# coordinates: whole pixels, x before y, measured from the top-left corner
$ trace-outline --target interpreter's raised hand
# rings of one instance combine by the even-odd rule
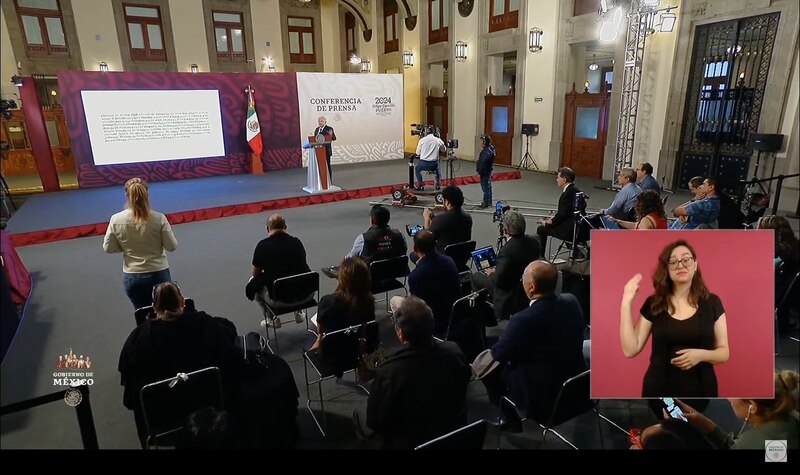
[[[641,273],[637,273],[627,282],[624,288],[623,295],[623,302],[628,303],[628,304],[632,303],[639,289],[640,283],[643,277]]]

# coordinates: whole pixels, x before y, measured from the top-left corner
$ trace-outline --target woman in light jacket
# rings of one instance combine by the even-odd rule
[[[155,285],[171,281],[166,251],[175,251],[178,243],[164,214],[150,210],[148,187],[146,181],[140,178],[132,178],[125,183],[125,191],[127,202],[126,209],[112,216],[103,243],[103,250],[108,253],[123,252],[123,287],[135,310],[152,304],[152,292]]]

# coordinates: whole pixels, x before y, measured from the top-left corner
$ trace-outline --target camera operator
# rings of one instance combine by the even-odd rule
[[[471,215],[462,210],[464,199],[462,191],[457,186],[447,186],[442,191],[442,197],[446,212],[435,216],[432,209],[426,208],[423,213],[424,227],[433,233],[436,238],[436,249],[442,253],[447,245],[470,241],[473,222]],[[412,263],[417,261],[416,255],[411,254]]]
[[[528,264],[539,259],[541,255],[540,247],[538,239],[526,234],[526,222],[524,217],[521,213],[511,210],[502,214],[501,221],[505,235],[508,237],[506,244],[498,250],[496,267],[472,274],[472,290],[489,289],[489,294],[495,308],[495,317],[499,320],[509,318],[509,316],[525,308],[529,301],[525,293],[521,280],[524,271]]]
[[[435,187],[437,191],[440,187],[439,153],[447,151],[444,142],[438,137],[434,126],[429,126],[426,130],[426,135],[420,139],[416,149],[416,153],[419,157],[419,161],[415,169],[415,174],[418,186],[414,189],[420,191],[424,191],[424,184],[421,173],[423,171],[435,171]]]
[[[496,155],[495,149],[491,142],[491,138],[486,135],[481,135],[482,149],[476,164],[476,170],[480,177],[480,182],[483,193],[483,199],[480,208],[486,208],[492,205],[492,189],[491,176]]]

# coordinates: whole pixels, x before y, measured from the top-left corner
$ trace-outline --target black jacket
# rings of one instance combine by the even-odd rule
[[[584,321],[578,301],[571,293],[539,299],[530,306],[512,316],[506,329],[500,339],[491,349],[492,357],[503,365],[503,370],[507,371],[511,398],[524,415],[541,422],[552,409],[561,386],[565,380],[586,370],[583,354]]]
[[[404,346],[388,357],[379,368],[372,384],[367,407],[367,425],[383,437],[385,448],[409,449],[452,431],[466,424],[466,398],[467,386],[472,376],[472,370],[458,346],[452,342],[436,342],[426,349]]]
[[[565,223],[572,223],[574,216],[574,203],[575,195],[580,191],[574,183],[568,186],[565,191],[562,192],[559,197],[557,213],[552,217],[552,226],[557,227]]]
[[[315,128],[314,133],[315,136],[321,134],[327,136],[325,140],[332,141],[336,141],[337,139],[334,130],[331,126],[327,125],[322,128],[319,127]],[[330,158],[332,154],[332,147],[330,144],[325,146],[326,152],[326,158]]]
[[[496,153],[495,149],[493,145],[489,145],[488,147],[484,147],[481,151],[478,159],[476,163],[476,170],[479,175],[483,176],[491,173],[493,168],[494,160],[495,162]]]
[[[503,319],[524,308],[529,302],[524,290],[521,280],[524,270],[527,265],[541,257],[540,245],[538,239],[528,235],[524,235],[519,237],[511,238],[500,250],[497,256],[496,271],[490,276],[495,285],[493,299],[496,319]]]
[[[405,255],[407,249],[407,245],[403,236],[399,231],[388,226],[378,226],[376,225],[369,228],[369,230],[362,234],[364,240],[363,249],[359,255],[369,263],[378,260],[382,260]]]

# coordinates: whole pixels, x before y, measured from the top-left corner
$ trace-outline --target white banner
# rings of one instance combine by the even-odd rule
[[[401,74],[296,73],[297,78],[301,136],[304,143],[316,131],[319,117],[325,117],[328,126],[333,128],[337,139],[332,146],[331,163],[352,163],[402,158],[404,133],[403,114],[403,83]]]

